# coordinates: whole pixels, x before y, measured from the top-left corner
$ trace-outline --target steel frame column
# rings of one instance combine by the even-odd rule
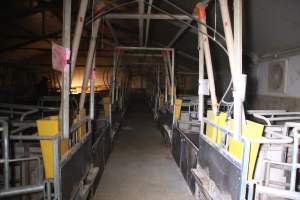
[[[168,71],[166,63],[165,65],[165,103],[169,102],[168,101]]]
[[[204,129],[204,123],[203,119],[204,113],[204,90],[203,92],[204,86],[204,55],[203,40],[202,35],[200,31],[201,31],[200,23],[198,23],[198,49],[199,61],[199,65],[198,70],[199,68],[198,81],[198,119],[200,122],[200,133],[198,134],[205,134],[203,133]],[[200,191],[199,187],[197,183],[195,183],[195,198],[198,200],[199,200],[200,196],[199,195]],[[200,166],[198,162],[197,163],[197,168],[201,167]]]
[[[235,69],[235,75],[234,75],[237,79],[238,80],[242,80],[242,0],[234,0],[234,45]],[[239,135],[240,133],[241,135],[242,128],[243,99],[243,84],[239,83],[236,87],[233,94],[234,98],[234,118],[235,134]]]
[[[203,134],[204,126],[203,118],[204,114],[204,90],[203,92],[204,86],[204,52],[203,43],[203,39],[202,35],[200,31],[200,23],[198,23],[198,31],[199,29],[198,37],[198,41],[199,67],[198,87],[198,109],[198,118],[201,123],[200,132],[200,134]]]
[[[242,18],[242,0],[234,0],[234,46],[235,68],[235,76],[237,81],[243,80],[242,75]],[[236,135],[240,135],[242,133],[243,109],[243,83],[237,85],[233,94],[234,98],[234,131]],[[243,168],[241,180],[240,193],[240,200],[244,200],[246,197],[247,179],[248,165],[250,157],[249,158],[250,150],[250,142],[246,141],[244,145],[244,150],[243,155],[244,159],[242,168]]]
[[[203,41],[204,54],[205,58],[206,66],[208,77],[210,93],[212,104],[212,109],[216,114],[218,104],[216,94],[214,78],[214,74],[212,64],[210,49],[209,40],[207,36],[205,35],[203,35]],[[198,3],[196,6],[198,10],[197,9],[199,20],[204,24],[206,24],[206,15],[205,10],[207,5],[206,4]],[[207,34],[207,27],[202,25],[200,25],[200,29],[202,33]]]
[[[173,49],[171,52],[171,55],[169,56],[172,56],[171,65],[171,104],[173,107],[174,103],[174,91],[175,87],[174,89],[175,84],[174,75],[175,71],[174,73],[175,63],[175,53]]]
[[[234,0],[234,45],[235,69],[235,76],[237,80],[242,79],[243,63],[243,58],[242,54],[243,50],[242,41],[242,10],[242,0]],[[242,130],[242,123],[243,101],[243,96],[242,92],[243,92],[242,84],[239,84],[235,89],[233,96],[234,98],[234,125],[236,134],[241,134]]]
[[[62,136],[65,138],[69,138],[69,100],[70,80],[70,69],[68,66],[67,69],[63,72],[62,81],[61,110],[60,112],[61,116],[60,115],[61,123],[61,128]],[[63,27],[62,42],[64,47],[66,48],[70,48],[71,32],[71,0],[64,0],[63,3]]]
[[[95,81],[94,77],[90,77],[90,119],[93,120],[94,120],[95,103]],[[96,71],[96,67],[95,69],[96,63],[96,52],[95,50],[93,61],[92,72],[91,76],[93,76]]]
[[[172,74],[171,76],[172,70],[172,65],[170,56],[170,52],[169,51],[165,51],[164,53],[163,51],[163,59],[165,66],[166,80],[166,84],[167,92],[171,87],[171,90],[173,90],[172,87],[173,83],[172,85]],[[165,100],[166,98],[166,102],[168,102],[168,91],[166,94]],[[173,97],[171,97],[172,99],[173,99]],[[173,100],[171,100],[171,101],[172,102]],[[169,86],[170,88],[168,88]],[[172,91],[170,92],[172,93]]]
[[[59,136],[53,139],[53,146],[54,156],[53,160],[54,178],[54,194],[55,198],[54,199],[60,200],[62,199],[61,192],[61,172],[60,155],[60,138]]]
[[[144,20],[143,18],[139,18],[139,40],[140,46],[143,46],[144,29]],[[139,0],[138,3],[138,9],[139,15],[143,15],[144,13],[145,8],[144,4],[144,0]]]
[[[86,90],[92,66],[94,55],[96,47],[97,37],[101,20],[101,18],[99,18],[94,21],[92,26],[93,26],[89,48],[86,64],[86,68],[82,85],[82,92],[80,98],[79,108],[81,111],[84,107],[85,100],[86,94]],[[101,6],[99,5],[98,5],[99,7]]]
[[[115,76],[116,60],[116,49],[114,49],[113,56],[113,66],[112,71],[111,86],[111,91],[110,89],[111,96],[110,94],[111,98],[111,104],[115,103],[114,102],[114,97],[115,93],[114,95],[115,85]]]
[[[121,81],[117,81],[117,78],[116,80],[116,101],[119,101],[119,93],[120,95],[119,91],[120,92],[119,90],[121,86],[122,82],[122,79]],[[117,60],[116,75],[116,79],[118,74],[117,72],[118,72],[119,65],[120,66],[122,61],[121,60],[122,56],[121,58],[121,51],[119,51],[117,56]]]
[[[146,21],[146,33],[144,46],[146,47],[148,44],[149,33],[150,23],[150,19],[149,17]],[[152,7],[151,5],[153,4],[153,0],[149,0],[148,8],[147,13],[148,16],[149,14],[150,16]]]
[[[113,58],[113,66],[112,73],[112,77],[111,81],[112,79],[111,96],[111,101],[113,105],[114,103],[118,98],[117,97],[117,76],[116,78],[117,74],[117,69],[119,65],[122,62],[118,61],[120,60],[120,52],[118,48],[116,48],[114,49]]]
[[[160,66],[161,65],[157,64],[157,81],[156,79],[157,83],[157,98],[156,96],[157,100],[157,104],[155,110],[156,117],[158,116],[158,112],[160,107]]]
[[[88,0],[81,0],[80,3],[79,13],[78,14],[77,19],[74,36],[72,43],[72,47],[71,64],[71,80],[73,76],[73,75],[76,65],[78,51],[83,28],[84,23],[85,19],[88,2]],[[71,81],[72,83],[72,80]]]
[[[219,0],[220,8],[223,24],[224,31],[225,35],[227,49],[230,66],[231,73],[233,81],[233,85],[236,86],[235,73],[234,54],[234,40],[233,38],[232,27],[229,13],[228,4],[228,0]]]
[[[234,10],[235,38],[233,38],[232,27],[229,13],[228,4],[228,0],[219,0],[224,29],[229,60],[232,78],[234,90],[234,103],[235,101],[234,108],[234,119],[236,116],[238,121],[241,117],[241,122],[235,123],[236,134],[241,134],[241,128],[242,124],[245,120],[245,117],[243,105],[243,90],[242,86],[244,85],[240,82],[244,82],[242,75],[242,10],[240,11]],[[234,6],[242,7],[238,5],[235,1]],[[243,9],[235,7],[234,9]]]

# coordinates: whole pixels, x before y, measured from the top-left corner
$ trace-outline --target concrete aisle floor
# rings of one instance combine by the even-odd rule
[[[107,164],[103,175],[95,195],[94,200],[192,200],[194,199],[189,189],[169,151],[168,147],[162,144],[159,131],[155,122],[154,122],[150,112],[145,106],[136,105],[131,107],[127,113],[126,117],[110,158]]]

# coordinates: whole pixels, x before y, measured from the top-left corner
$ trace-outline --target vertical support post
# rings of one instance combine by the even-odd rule
[[[159,110],[160,106],[160,102],[161,104],[160,99],[160,66],[161,65],[157,64],[157,102],[156,115],[157,118]]]
[[[290,191],[295,191],[296,187],[297,171],[297,166],[296,166],[298,162],[298,157],[299,139],[299,134],[297,128],[294,128],[293,131],[294,141],[293,148],[292,163],[291,176]]]
[[[200,23],[198,23],[198,46],[199,64],[199,68],[198,87],[198,119],[200,122],[200,133],[198,134],[203,134],[204,128],[204,123],[203,119],[204,113],[204,90],[203,92],[204,86],[204,56],[203,39],[202,35],[200,31],[201,31]],[[200,191],[199,187],[197,183],[195,183],[195,198],[198,200],[199,200],[200,196]],[[200,164],[198,162],[198,158],[197,160],[197,168],[200,168]]]
[[[69,138],[69,100],[70,80],[70,70],[68,66],[67,69],[63,72],[62,89],[61,109],[60,114],[61,112],[61,121],[62,129],[61,127],[62,136],[65,138]],[[71,0],[64,0],[63,3],[63,33],[62,38],[63,46],[66,48],[70,48],[71,30]]]
[[[141,48],[143,45],[144,29],[144,19],[141,17],[140,16],[139,23],[139,41]],[[139,0],[138,3],[138,9],[139,15],[143,15],[144,13],[145,8],[144,5],[144,0]]]
[[[208,37],[205,35],[203,35],[203,45],[205,58],[207,71],[209,83],[210,93],[212,104],[212,108],[215,113],[217,112],[217,108],[218,104],[216,95],[215,86],[213,69],[211,57],[209,41]],[[199,19],[203,24],[206,24],[206,15],[205,10],[207,5],[202,3],[198,3],[196,6]],[[207,34],[207,27],[202,25],[200,25],[200,29],[202,33]]]
[[[234,54],[234,42],[233,38],[232,27],[229,13],[228,4],[228,0],[219,0],[220,8],[223,24],[224,31],[225,35],[226,43],[228,54],[231,72],[232,77],[234,85],[234,86],[237,84],[235,80],[235,73]]]
[[[248,193],[247,198],[247,200],[253,200],[254,192],[255,183],[254,182],[250,182],[249,185]]]
[[[112,77],[111,82],[112,80],[111,95],[111,103],[114,104],[115,100],[115,94],[116,80],[116,76],[117,60],[117,51],[118,50],[114,49],[113,58],[113,62]]]
[[[116,89],[115,100],[118,102],[119,101],[120,89],[122,82],[122,80],[118,81],[117,80],[118,76],[117,78],[117,71],[119,67],[121,64],[121,52],[123,51],[119,50],[121,51],[117,51],[117,59],[115,73],[115,81],[116,85],[115,83]]]
[[[95,81],[94,77],[91,77],[90,78],[90,120],[94,120],[95,104]],[[96,63],[95,65],[96,61],[96,51],[94,54],[92,70],[92,73],[96,73],[95,69]],[[93,74],[91,74],[91,76],[95,75]]]
[[[170,93],[171,97],[170,101],[170,105],[173,105],[174,103],[174,89],[173,91],[174,83],[173,85],[174,79],[174,69],[171,68],[174,68],[174,63],[173,57],[175,54],[173,52],[175,51],[172,51],[172,55],[171,55],[169,51],[165,51],[163,54],[163,60],[165,64],[166,68],[166,76],[167,86],[171,89]],[[172,58],[170,57],[172,56]],[[168,93],[167,94],[168,96]]]
[[[165,103],[169,102],[168,101],[168,72],[167,65],[165,65]]]
[[[146,23],[146,33],[144,46],[146,47],[148,44],[149,33],[150,23],[150,18],[147,18]],[[153,4],[153,0],[149,0],[148,8],[147,13],[149,15],[151,14],[152,4]]]
[[[109,104],[109,124],[111,128],[112,126],[112,104]]]
[[[204,129],[204,124],[203,120],[204,112],[204,90],[203,92],[204,86],[204,52],[203,43],[203,39],[202,35],[200,31],[200,23],[198,23],[198,41],[199,67],[198,87],[198,118],[201,124],[200,130],[200,134],[202,134]]]
[[[234,8],[234,50],[233,50],[235,60],[234,61],[234,71],[233,80],[237,83],[243,80],[242,77],[242,47],[242,0],[234,0],[233,4]],[[236,137],[242,133],[242,129],[243,113],[243,100],[244,96],[243,91],[244,93],[243,82],[235,85],[233,94],[234,100],[234,132]],[[248,172],[248,168],[250,156],[250,141],[246,140],[244,143],[242,165],[241,183],[240,188],[240,199],[243,200],[246,198],[247,180]]]
[[[247,179],[248,175],[248,171],[250,156],[251,143],[250,142],[248,139],[246,139],[243,144],[242,162],[241,176],[240,189],[240,200],[245,200],[246,198]]]
[[[174,105],[174,94],[175,96],[174,92],[175,82],[174,77],[175,69],[174,71],[175,65],[175,53],[173,48],[172,51],[172,55],[171,53],[172,58],[171,65],[171,105]]]
[[[46,195],[45,193],[46,197],[47,195],[46,200],[51,200],[51,185],[50,181],[46,181]]]
[[[90,41],[88,55],[87,59],[85,72],[83,81],[82,86],[82,92],[80,98],[79,108],[81,111],[84,107],[85,100],[86,94],[86,90],[89,78],[89,76],[92,66],[94,55],[96,48],[97,37],[99,29],[101,18],[99,18],[95,20],[92,25],[93,28],[92,29],[91,39]],[[97,4],[95,10],[96,8],[96,13],[100,13],[101,10],[103,5],[101,5]]]
[[[79,11],[78,13],[76,25],[75,29],[74,36],[72,43],[72,47],[71,64],[71,79],[72,79],[76,64],[78,51],[80,43],[81,35],[82,35],[82,31],[85,19],[88,2],[88,0],[81,0],[80,3]],[[71,81],[72,83],[72,80]]]
[[[235,73],[234,77],[238,80],[242,80],[242,0],[234,0],[234,46],[235,68]],[[234,101],[234,126],[235,134],[237,135],[241,134],[242,129],[242,125],[243,99],[242,95],[243,96],[242,92],[243,92],[242,84],[241,82],[238,86],[237,84],[233,93]]]

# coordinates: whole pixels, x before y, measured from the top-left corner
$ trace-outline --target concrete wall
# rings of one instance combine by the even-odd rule
[[[284,58],[276,59],[272,59],[256,64],[250,65],[251,72],[250,70],[248,85],[249,97],[247,101],[249,109],[285,109],[291,111],[300,111],[300,54],[296,55],[290,56]],[[277,81],[281,79],[276,78],[276,71],[270,71],[270,65],[271,65],[277,62],[281,63],[285,65],[283,72],[282,80],[277,91],[272,88],[272,84],[279,84]]]

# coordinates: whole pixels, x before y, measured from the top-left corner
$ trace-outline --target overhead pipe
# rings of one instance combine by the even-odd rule
[[[200,25],[200,29],[203,34],[204,32],[202,39],[203,37],[203,44],[205,60],[208,77],[210,93],[212,105],[212,109],[216,114],[217,112],[218,103],[217,100],[215,86],[213,69],[212,64],[210,49],[209,41],[207,35],[207,27],[202,25]],[[205,10],[207,6],[207,5],[202,3],[198,3],[196,6],[196,9],[199,20],[202,24],[206,24],[206,14]]]
[[[72,44],[71,67],[71,82],[73,76],[76,64],[78,51],[83,28],[84,23],[85,19],[88,2],[88,0],[81,0],[78,14],[76,24],[73,41],[72,40]]]
[[[97,18],[93,23],[93,25],[91,37],[90,41],[88,54],[86,64],[86,68],[85,70],[84,77],[82,85],[82,92],[80,98],[79,108],[80,112],[84,107],[84,105],[86,94],[86,90],[88,83],[90,73],[92,66],[92,64],[96,47],[97,37],[99,29],[101,18]],[[104,4],[102,3],[100,3],[96,5],[95,12],[96,15],[101,12],[102,8],[103,10]]]

